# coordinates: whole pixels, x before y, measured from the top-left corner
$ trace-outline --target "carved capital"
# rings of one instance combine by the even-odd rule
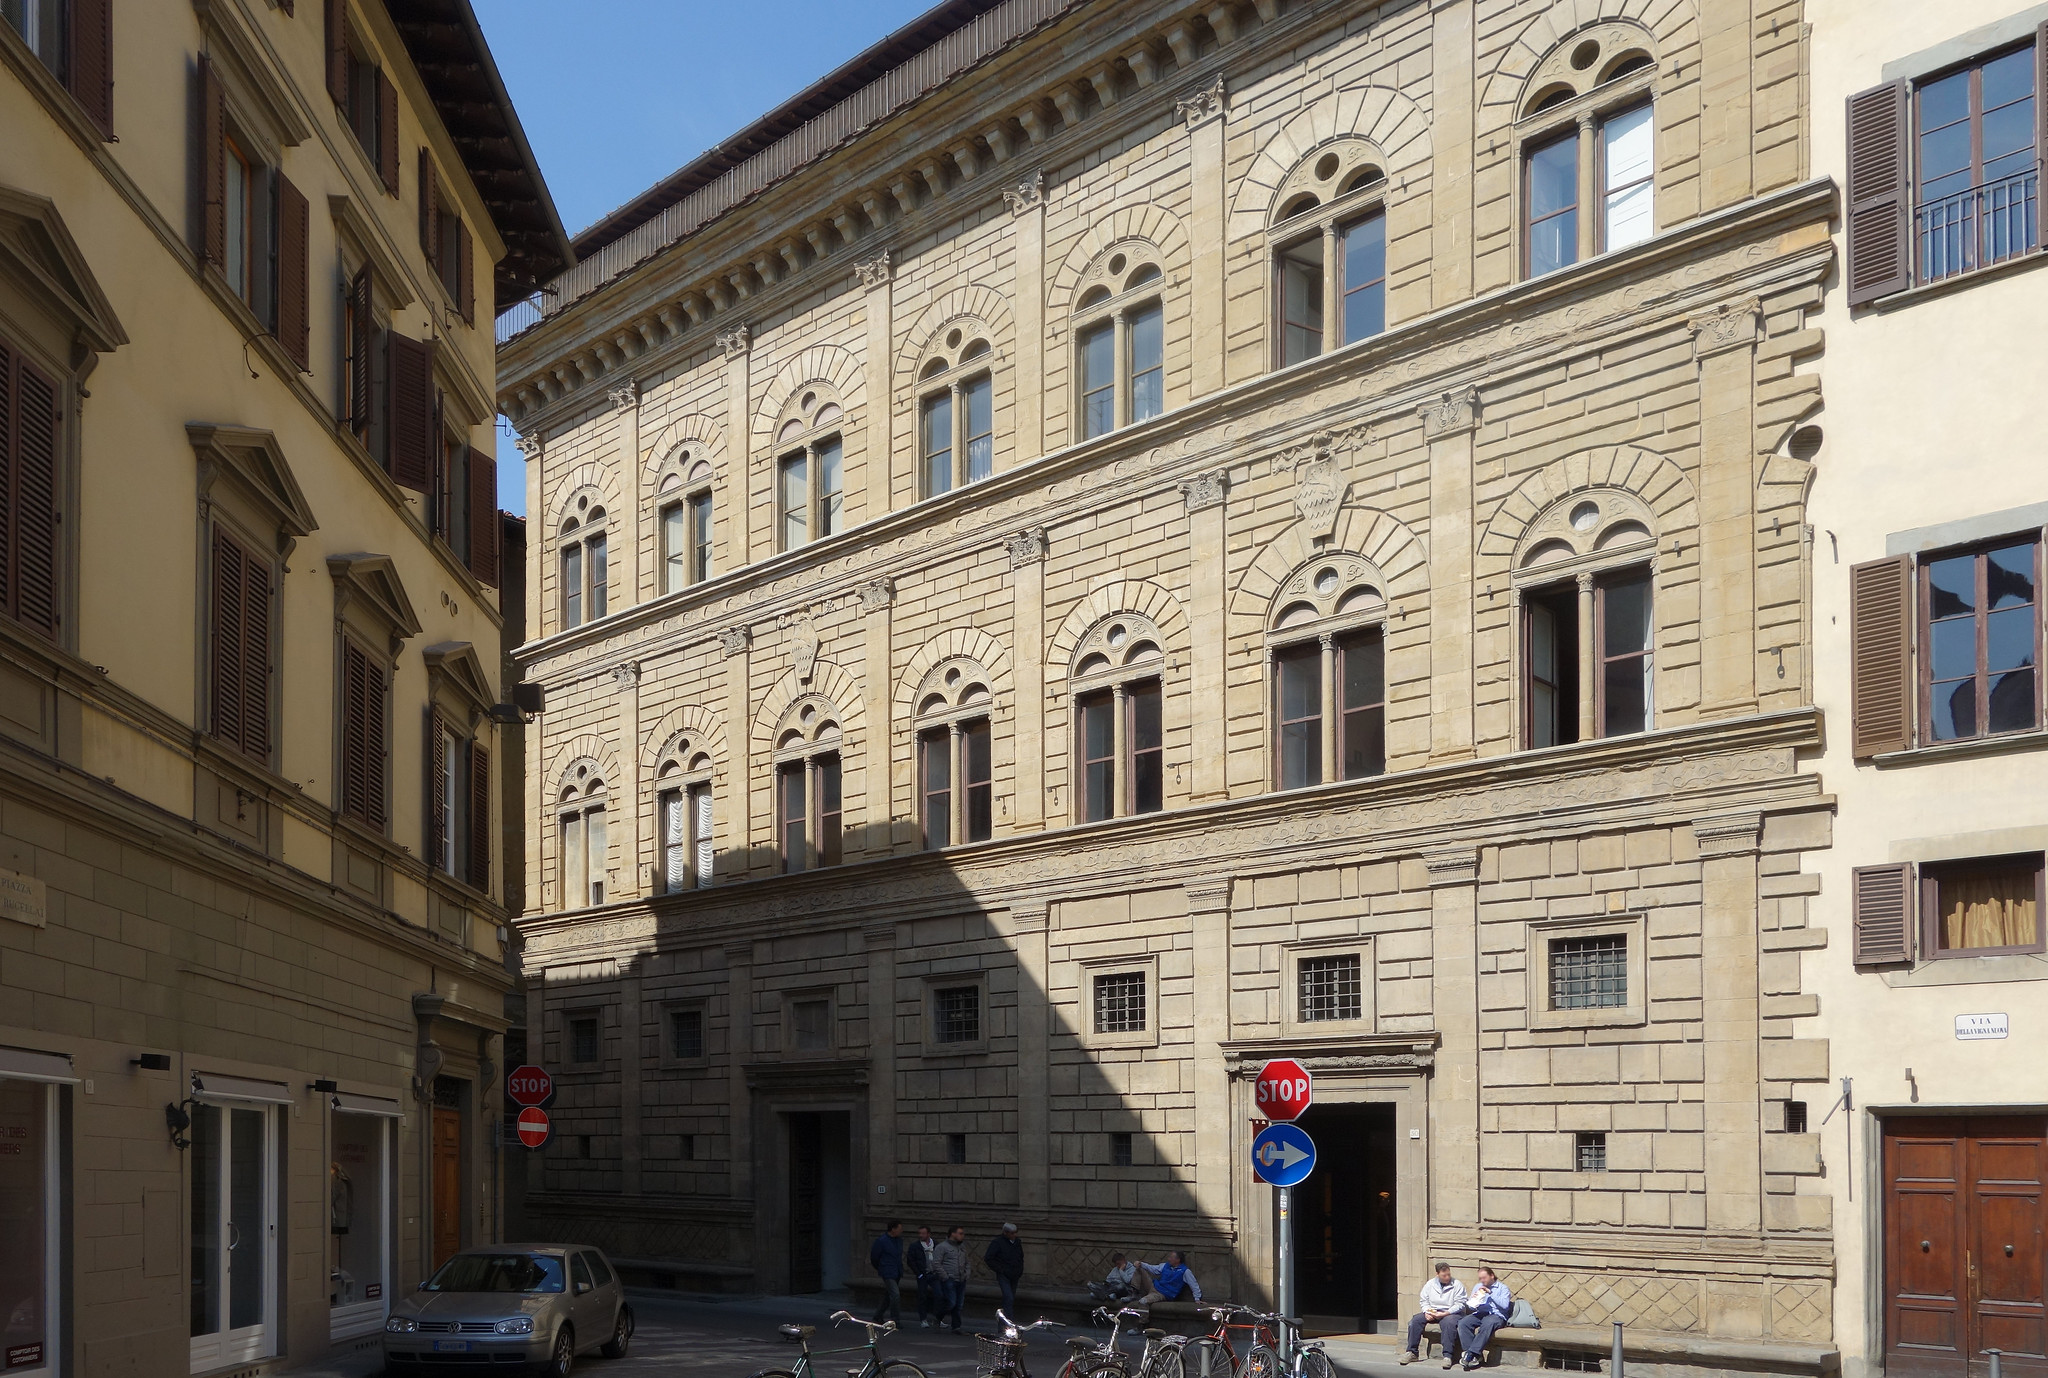
[[[536,461],[542,456],[543,442],[540,433],[536,432],[518,437],[516,446],[529,463]]]
[[[863,288],[872,289],[890,282],[893,275],[892,260],[889,251],[884,250],[872,258],[855,264],[854,272]]]
[[[627,661],[615,667],[611,672],[615,687],[618,691],[623,692],[636,688],[641,681],[642,669],[639,661]]]
[[[1758,337],[1762,306],[1758,298],[1751,297],[1742,301],[1725,303],[1715,309],[1688,317],[1688,325],[1694,337],[1696,357],[1702,359],[1730,350],[1754,345]]]
[[[1762,819],[1758,812],[1694,820],[1693,828],[1700,858],[1705,859],[1753,854],[1759,850]]]
[[[1226,499],[1228,487],[1227,470],[1219,469],[1198,474],[1179,483],[1178,487],[1183,496],[1186,508],[1190,513],[1222,505]]]
[[[1005,543],[1011,569],[1016,570],[1029,564],[1041,562],[1045,559],[1047,551],[1046,533],[1042,527],[1032,527],[1008,536]]]
[[[630,381],[608,391],[608,398],[615,410],[624,410],[637,406],[639,399],[637,383]]]
[[[750,349],[751,341],[749,326],[741,323],[718,333],[715,338],[717,348],[726,356],[745,353]]]
[[[894,923],[871,925],[862,930],[863,945],[870,951],[893,951],[896,944],[897,929]]]
[[[1010,915],[1016,931],[1023,933],[1045,932],[1049,926],[1049,904],[1042,900],[1017,900],[1010,904]]]
[[[1475,848],[1445,850],[1425,855],[1422,859],[1430,887],[1475,883],[1477,879],[1479,856]]]
[[[1208,86],[1188,93],[1178,98],[1175,103],[1175,114],[1191,130],[1212,119],[1222,117],[1226,112],[1226,89],[1223,76],[1219,73]]]
[[[868,581],[858,586],[857,593],[861,613],[871,613],[885,609],[892,604],[894,595],[893,579],[883,576]]]
[[[1044,181],[1042,171],[1034,171],[1027,177],[1002,193],[1013,214],[1021,215],[1042,205],[1044,200]]]
[[[1217,877],[1207,877],[1183,882],[1183,888],[1191,914],[1224,912],[1228,910],[1232,889],[1232,879],[1227,876]]]
[[[722,947],[729,967],[749,965],[753,956],[753,941],[749,939],[729,941]]]
[[[1447,391],[1439,398],[1421,404],[1417,410],[1423,421],[1426,440],[1435,440],[1470,431],[1475,428],[1479,413],[1479,396],[1477,388],[1469,386],[1461,391]]]
[[[747,652],[751,644],[751,632],[747,627],[742,626],[722,629],[718,634],[723,653],[728,657],[738,656]]]

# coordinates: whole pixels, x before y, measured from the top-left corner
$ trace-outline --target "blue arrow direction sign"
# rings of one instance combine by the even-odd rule
[[[1259,1133],[1252,1146],[1253,1171],[1260,1180],[1279,1187],[1292,1187],[1304,1181],[1314,1169],[1316,1152],[1312,1139],[1306,1132],[1290,1123],[1274,1123]]]

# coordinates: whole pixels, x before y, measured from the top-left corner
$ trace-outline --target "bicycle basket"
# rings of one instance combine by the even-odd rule
[[[976,1369],[979,1374],[991,1374],[1006,1370],[1016,1369],[1021,1370],[1023,1344],[984,1334],[976,1334]]]

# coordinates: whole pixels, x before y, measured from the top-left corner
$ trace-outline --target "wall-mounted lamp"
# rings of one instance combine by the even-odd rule
[[[169,1055],[160,1053],[143,1053],[130,1060],[132,1066],[145,1070],[156,1071],[171,1071],[171,1059]]]
[[[168,1102],[165,1107],[165,1116],[172,1146],[181,1151],[189,1147],[190,1139],[185,1135],[191,1124],[191,1116],[185,1107],[189,1102]]]
[[[335,1080],[323,1079],[317,1079],[309,1084],[308,1089],[319,1094],[335,1094],[338,1090],[338,1084]]]

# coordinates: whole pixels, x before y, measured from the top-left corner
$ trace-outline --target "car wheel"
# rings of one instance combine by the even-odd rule
[[[632,1330],[632,1319],[630,1310],[621,1304],[616,1317],[614,1329],[611,1337],[601,1349],[602,1356],[608,1359],[617,1359],[624,1358],[628,1351]]]
[[[573,1328],[565,1323],[558,1330],[551,1357],[542,1371],[546,1378],[569,1378],[574,1363],[575,1343]]]

